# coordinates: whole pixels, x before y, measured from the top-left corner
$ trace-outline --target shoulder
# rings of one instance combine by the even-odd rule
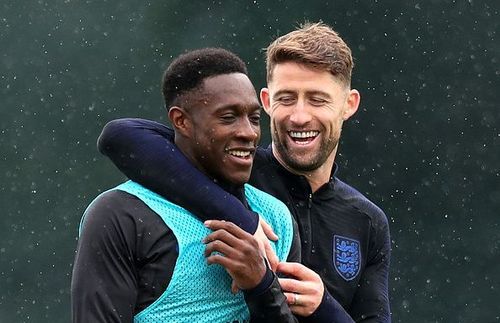
[[[80,234],[84,233],[94,235],[115,234],[115,233],[135,236],[138,231],[146,230],[147,228],[156,227],[160,224],[158,216],[137,197],[121,190],[111,189],[101,194],[92,201],[85,211],[80,226]]]
[[[369,243],[368,258],[370,263],[377,263],[382,262],[388,266],[388,260],[390,257],[390,235],[388,218],[387,217],[383,210],[358,191],[356,189],[335,177],[335,182],[334,183],[336,195],[339,198],[344,201],[344,205],[351,207],[356,214],[361,214],[368,218],[370,224],[369,235]]]
[[[344,202],[345,205],[348,205],[353,208],[357,212],[363,214],[369,218],[372,225],[376,229],[382,229],[388,227],[388,220],[386,215],[383,210],[371,201],[356,189],[348,184],[342,181],[336,177],[334,177],[333,184],[334,184],[335,196],[339,199]]]
[[[106,219],[128,213],[133,209],[139,209],[146,206],[138,198],[126,192],[115,189],[111,189],[97,196],[90,204],[84,212],[85,221],[87,221],[91,218]]]
[[[134,196],[121,190],[113,189],[104,192],[97,196],[91,203],[85,212],[85,213],[99,211],[104,211],[108,210],[111,211],[115,211],[121,209],[126,209],[124,204],[135,204],[141,201]]]

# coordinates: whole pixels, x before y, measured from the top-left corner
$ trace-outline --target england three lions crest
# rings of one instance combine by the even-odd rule
[[[334,235],[334,260],[333,258],[334,267],[341,277],[348,281],[354,279],[358,274],[360,270],[361,259],[360,250],[360,246],[359,241],[341,236]]]

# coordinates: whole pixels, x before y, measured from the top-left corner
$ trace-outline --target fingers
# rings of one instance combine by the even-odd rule
[[[286,298],[290,309],[294,314],[302,316],[307,317],[314,313],[317,308],[313,298],[308,295],[299,294],[295,293],[285,293]]]
[[[218,263],[226,267],[229,263],[220,257],[240,261],[245,258],[245,254],[249,255],[255,253],[255,251],[258,247],[257,242],[253,240],[247,240],[239,239],[231,233],[222,229],[220,229],[208,235],[203,241],[206,245],[204,252],[204,256],[206,257],[209,264]]]
[[[296,280],[297,279],[285,278],[278,278],[279,282],[283,290],[290,293],[314,295],[320,292],[322,295],[323,287],[321,282],[321,284],[313,282]]]
[[[267,269],[264,260],[263,254],[259,248],[259,243],[255,238],[232,223],[221,221],[210,220],[205,222],[206,227],[216,231],[209,234],[203,241],[206,245],[204,253],[208,264],[218,264],[224,267],[233,280],[232,291],[235,292],[239,289],[248,289],[256,287],[264,276]]]
[[[299,263],[287,262],[280,262],[277,267],[276,271],[281,273],[289,277],[293,277],[302,280],[306,280],[321,281],[321,279],[317,273],[303,265]]]
[[[309,284],[308,282],[303,282],[292,279],[279,279],[280,284],[284,290],[284,294],[291,310],[295,314],[303,316],[309,316],[316,310],[321,303],[323,296],[324,290],[321,286]]]
[[[204,254],[205,257],[210,257],[214,252],[218,252],[228,257],[234,258],[238,252],[237,251],[234,247],[228,244],[223,241],[215,239],[217,241],[212,241],[207,243],[205,247]]]
[[[279,263],[277,269],[278,272],[285,274],[289,278],[279,278],[279,282],[282,288],[293,313],[304,316],[308,316],[315,311],[321,302],[324,292],[324,286],[320,276],[310,269],[299,263]]]
[[[219,241],[233,248],[239,249],[243,251],[244,246],[258,246],[258,242],[254,240],[252,236],[234,224],[229,222],[221,221],[210,220],[205,222],[206,226],[214,231],[204,238],[203,242],[208,245],[212,244],[212,248],[216,251],[224,252],[217,248],[227,248],[222,244],[218,244]]]
[[[287,303],[290,307],[292,310],[292,306],[298,306],[295,295],[297,295],[296,293],[286,292],[284,292],[285,298],[286,296]]]
[[[252,236],[251,235],[236,225],[234,223],[225,221],[217,220],[208,220],[204,222],[204,225],[208,228],[214,231],[220,230],[224,230],[230,233],[236,237],[240,239],[247,239]]]
[[[273,241],[277,241],[279,238],[275,233],[272,228],[266,221],[261,218],[259,222],[259,223],[267,237],[269,239]]]

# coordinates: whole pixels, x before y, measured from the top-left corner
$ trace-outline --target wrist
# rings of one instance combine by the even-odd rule
[[[267,262],[266,264],[266,269],[262,278],[258,284],[254,287],[253,288],[245,289],[242,291],[246,294],[245,295],[250,297],[255,296],[261,295],[263,293],[270,287],[273,282],[274,278],[274,274],[271,270],[267,265]]]

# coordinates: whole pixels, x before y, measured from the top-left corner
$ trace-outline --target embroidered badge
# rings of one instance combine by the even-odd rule
[[[361,258],[360,253],[360,246],[359,241],[341,236],[334,235],[334,260],[333,258],[334,267],[341,277],[348,281],[353,279],[359,274]]]

